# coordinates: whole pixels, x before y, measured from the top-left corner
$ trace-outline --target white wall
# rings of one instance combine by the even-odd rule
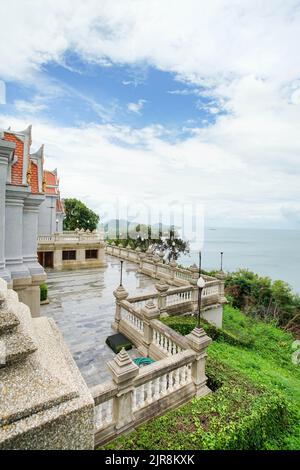
[[[57,196],[52,196],[46,195],[46,197],[39,209],[38,226],[38,235],[44,235],[51,234],[56,232],[56,202]]]

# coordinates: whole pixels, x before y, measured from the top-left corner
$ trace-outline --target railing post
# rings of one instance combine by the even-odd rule
[[[119,430],[126,426],[134,420],[133,411],[133,392],[134,388],[133,383],[133,379],[138,375],[139,367],[133,363],[124,347],[116,357],[113,360],[108,362],[107,365],[112,375],[113,381],[118,385],[118,393],[113,399],[113,406],[112,408],[113,420],[117,429]]]
[[[192,293],[193,311],[196,311],[198,307],[198,291],[197,282],[199,275],[199,268],[195,265],[197,264],[193,264],[190,269],[192,275],[192,279],[190,282],[192,285],[193,286]]]
[[[158,308],[154,304],[152,299],[149,299],[146,303],[146,304],[141,310],[142,315],[143,313],[144,329],[144,334],[143,341],[144,345],[143,349],[144,349],[143,353],[148,357],[150,356],[149,352],[151,344],[153,340],[153,329],[150,324],[151,320],[158,318],[159,318],[160,313]]]
[[[154,265],[154,269],[153,276],[154,278],[158,278],[158,274],[157,269],[158,271],[158,265],[160,262],[160,257],[158,255],[154,255],[153,259]]]
[[[225,296],[225,282],[226,276],[223,271],[219,271],[215,276],[219,281],[219,303],[223,304],[227,302],[227,300]]]
[[[190,347],[196,352],[196,357],[192,365],[192,376],[196,389],[196,396],[203,396],[209,393],[210,391],[206,384],[207,380],[205,373],[205,359],[207,355],[205,351],[207,347],[212,341],[210,337],[206,334],[203,328],[195,328],[190,334],[186,335],[186,338]]]
[[[169,288],[169,285],[167,284],[162,280],[155,284],[155,287],[158,293],[158,308],[160,316],[164,317],[168,316],[167,311],[166,298],[167,300],[167,292]]]
[[[169,271],[171,279],[170,279],[173,284],[175,280],[175,274],[177,266],[177,262],[175,260],[171,260],[173,261],[170,261],[169,266]]]
[[[119,332],[119,325],[121,318],[121,306],[120,302],[128,297],[128,293],[122,285],[121,284],[118,288],[113,291],[113,294],[116,299],[116,304],[115,315],[114,324],[113,322],[112,327],[115,331]]]
[[[143,263],[146,257],[146,253],[144,252],[140,252],[139,255],[140,263],[139,267],[138,272],[142,273],[143,271]]]

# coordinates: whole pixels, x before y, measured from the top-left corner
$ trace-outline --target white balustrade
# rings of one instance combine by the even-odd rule
[[[143,268],[147,270],[152,271],[154,270],[154,265],[150,263],[146,262],[143,263]]]
[[[163,374],[157,378],[151,379],[145,383],[137,387],[133,391],[133,411],[137,411],[159,400],[169,394],[187,385],[192,382],[191,364],[187,364],[167,373]]]
[[[182,351],[182,348],[181,348],[170,338],[166,336],[162,333],[159,331],[154,329],[153,332],[153,342],[157,347],[163,351],[169,356],[171,356],[178,353]]]
[[[136,316],[131,312],[130,312],[123,307],[121,307],[121,319],[127,323],[133,328],[140,332],[141,333],[143,333],[144,327],[144,323],[141,319]]]
[[[147,299],[140,299],[142,300],[136,299],[132,300],[128,299],[128,301],[132,304],[133,308],[139,310],[143,308],[146,304],[149,299],[150,298],[145,298]],[[151,297],[151,299],[153,302],[156,307],[157,305],[157,298],[155,297]]]
[[[107,401],[96,406],[95,405],[94,416],[94,423],[95,431],[97,431],[107,426],[112,423],[113,419],[112,412],[113,400],[111,399]]]
[[[202,297],[207,297],[220,294],[219,293],[219,287],[218,285],[214,285],[212,286],[208,286],[204,287],[202,294]]]
[[[190,291],[179,292],[172,294],[170,291],[170,294],[167,294],[166,305],[168,306],[189,302],[192,300],[192,290],[188,290]]]
[[[171,275],[170,272],[170,268],[167,266],[158,266],[157,271],[158,273],[162,274]]]
[[[187,272],[181,271],[175,271],[175,277],[179,279],[188,280],[186,281],[191,281],[193,278],[192,274]]]

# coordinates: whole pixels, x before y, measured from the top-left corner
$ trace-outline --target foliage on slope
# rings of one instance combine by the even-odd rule
[[[215,392],[201,399],[194,399],[178,409],[169,412],[163,416],[150,421],[128,435],[122,436],[105,447],[112,449],[267,449],[300,449],[300,367],[291,362],[293,336],[272,325],[246,316],[238,310],[226,305],[224,315],[224,329],[217,334],[214,341],[208,349],[208,358],[206,371],[209,379],[209,385]],[[195,326],[195,320],[187,317],[172,317],[164,321],[181,333],[186,334]],[[209,325],[203,324],[208,333],[215,333],[215,329]],[[243,343],[248,334],[251,339],[247,345]],[[235,342],[231,341],[230,334],[235,336]]]

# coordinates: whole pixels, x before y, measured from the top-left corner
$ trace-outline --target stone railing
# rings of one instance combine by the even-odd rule
[[[106,244],[106,253],[138,264],[139,271],[152,277],[157,279],[166,280],[169,284],[178,286],[187,285],[195,285],[199,275],[197,265],[186,269],[178,266],[176,262],[172,261],[170,263],[166,264],[162,262],[159,256],[154,256],[150,253],[141,252],[139,248],[135,250],[128,247],[126,248],[112,244]],[[221,280],[212,276],[202,275],[206,282],[209,283],[213,281],[220,285]]]
[[[194,396],[204,396],[210,391],[206,385],[205,366],[205,350],[211,340],[202,329],[194,329],[192,333],[184,337],[173,330],[158,320],[159,312],[158,307],[153,303],[151,298],[147,300],[145,306],[140,310],[134,308],[134,304],[126,300],[128,294],[121,285],[114,293],[116,300],[116,313],[113,328],[127,337],[137,348],[141,355],[152,358],[155,362],[145,367],[138,369],[124,349],[111,361],[107,364],[112,376],[112,380],[91,389],[95,404],[95,446],[100,445],[116,437],[121,433],[133,428],[146,421],[184,403]]]
[[[191,285],[174,288],[163,282],[159,282],[155,286],[157,292],[147,294],[143,294],[139,296],[129,297],[126,300],[134,309],[140,311],[146,305],[147,301],[151,299],[156,306],[158,307],[160,316],[171,315],[175,315],[188,313],[194,313],[198,307],[198,290],[196,286]],[[205,309],[218,304],[221,295],[220,288],[220,283],[217,279],[213,281],[208,281],[202,293],[202,306],[204,310],[204,318],[205,316]]]
[[[197,394],[197,375],[194,365],[197,359],[197,352],[189,348],[181,353],[166,358],[140,369],[133,363],[124,349],[108,365],[114,379],[91,389],[95,404],[95,416],[94,420],[95,430],[95,446],[101,445],[123,433],[154,417],[161,415],[167,411],[184,403]],[[200,396],[206,395],[210,391],[206,386],[202,386]]]
[[[89,230],[85,231],[83,230],[70,231],[58,232],[53,234],[45,235],[38,235],[38,244],[61,243],[76,243],[84,241],[93,242],[97,243],[98,242],[103,241],[103,236],[101,232],[95,231],[91,232]]]

